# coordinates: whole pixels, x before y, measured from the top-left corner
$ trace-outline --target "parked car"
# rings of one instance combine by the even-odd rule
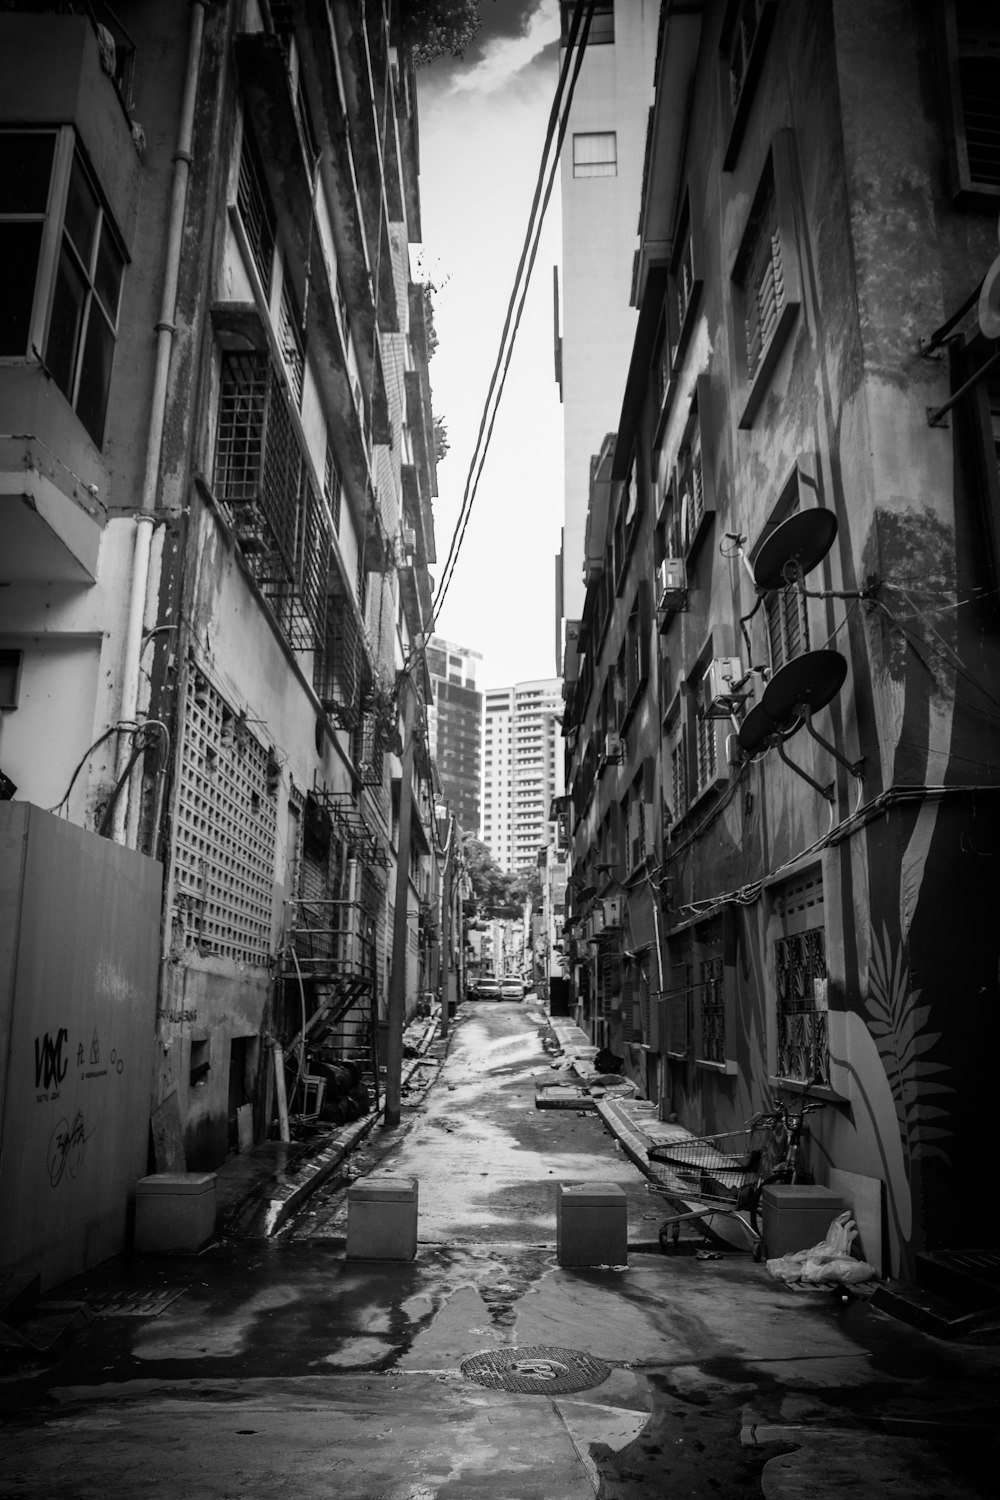
[[[522,1000],[524,993],[524,986],[520,978],[508,976],[501,981],[500,988],[500,998],[504,1000]]]
[[[479,979],[476,989],[477,998],[484,999],[501,999],[501,985],[499,980],[492,976],[484,976]]]

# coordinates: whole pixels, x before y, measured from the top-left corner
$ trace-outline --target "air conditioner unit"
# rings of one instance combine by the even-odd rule
[[[739,688],[743,678],[742,664],[739,657],[724,657],[711,660],[708,664],[701,681],[701,711],[704,716],[718,718],[728,718],[748,694]]]
[[[657,571],[657,611],[663,614],[671,614],[683,608],[687,598],[686,569],[683,559],[672,557],[663,560],[659,565]]]
[[[603,911],[603,928],[615,928],[620,926],[620,897],[610,897],[604,899],[602,903]]]
[[[403,527],[401,534],[402,546],[404,554],[411,555],[416,551],[416,532],[414,528]]]
[[[605,735],[604,756],[607,761],[620,764],[625,758],[625,744],[621,736],[615,733],[609,733]]]

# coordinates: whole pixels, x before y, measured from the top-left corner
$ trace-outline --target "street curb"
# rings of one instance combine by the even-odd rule
[[[262,1237],[271,1238],[303,1204],[316,1191],[332,1176],[345,1159],[374,1129],[384,1115],[384,1106],[361,1119],[341,1128],[328,1143],[302,1163],[298,1180],[291,1173],[282,1186],[287,1191],[280,1191],[267,1199],[263,1216]],[[440,1040],[440,1007],[431,1012],[416,1040],[409,1041],[418,1051],[417,1057],[404,1060],[402,1082],[404,1086],[409,1083],[422,1062],[433,1041]],[[451,1018],[446,1041],[450,1041],[455,1018]],[[235,1218],[240,1210],[236,1209],[228,1217]]]

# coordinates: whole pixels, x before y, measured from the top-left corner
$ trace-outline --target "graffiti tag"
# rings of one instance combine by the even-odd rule
[[[74,1180],[83,1162],[86,1144],[93,1132],[87,1132],[82,1111],[77,1111],[71,1126],[65,1118],[61,1119],[54,1128],[50,1137],[47,1154],[47,1167],[50,1184],[55,1189],[63,1179]]]
[[[64,1079],[69,1061],[63,1057],[63,1046],[68,1040],[68,1030],[64,1027],[58,1031],[54,1039],[47,1031],[43,1037],[34,1038],[35,1066],[35,1087],[49,1089],[54,1084],[60,1084]]]

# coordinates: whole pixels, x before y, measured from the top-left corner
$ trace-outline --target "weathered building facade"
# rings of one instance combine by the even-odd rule
[[[989,368],[1000,330],[993,287],[1000,180],[1000,25],[992,8],[961,2],[734,0],[695,7],[663,4],[633,293],[639,320],[618,430],[593,459],[586,600],[577,658],[566,680],[567,789],[572,799],[572,870],[567,918],[579,1011],[598,1039],[625,1053],[652,1098],[694,1132],[737,1129],[778,1092],[827,1101],[811,1119],[810,1164],[818,1180],[840,1187],[867,1222],[866,1254],[897,1274],[912,1275],[920,1251],[968,1248],[985,1238],[975,1190],[987,1167],[989,1073],[997,1045],[998,704],[996,383]]]
[[[387,5],[230,3],[169,6],[127,1],[121,6],[7,6],[0,18],[0,143],[6,170],[0,229],[13,271],[6,291],[0,371],[0,644],[7,694],[0,751],[6,793],[158,862],[163,892],[155,995],[148,996],[156,1053],[132,1129],[179,1140],[189,1170],[216,1166],[247,1132],[263,1138],[275,1114],[275,1044],[298,1042],[305,1027],[369,1070],[391,979],[397,839],[408,690],[417,696],[405,963],[406,1006],[418,999],[422,909],[435,899],[430,760],[420,722],[428,685],[418,648],[430,625],[435,459],[424,288],[410,279],[408,245],[420,236],[415,75]],[[294,1067],[286,1076],[293,1110],[304,1104]],[[32,1119],[5,1124],[38,1145]]]

